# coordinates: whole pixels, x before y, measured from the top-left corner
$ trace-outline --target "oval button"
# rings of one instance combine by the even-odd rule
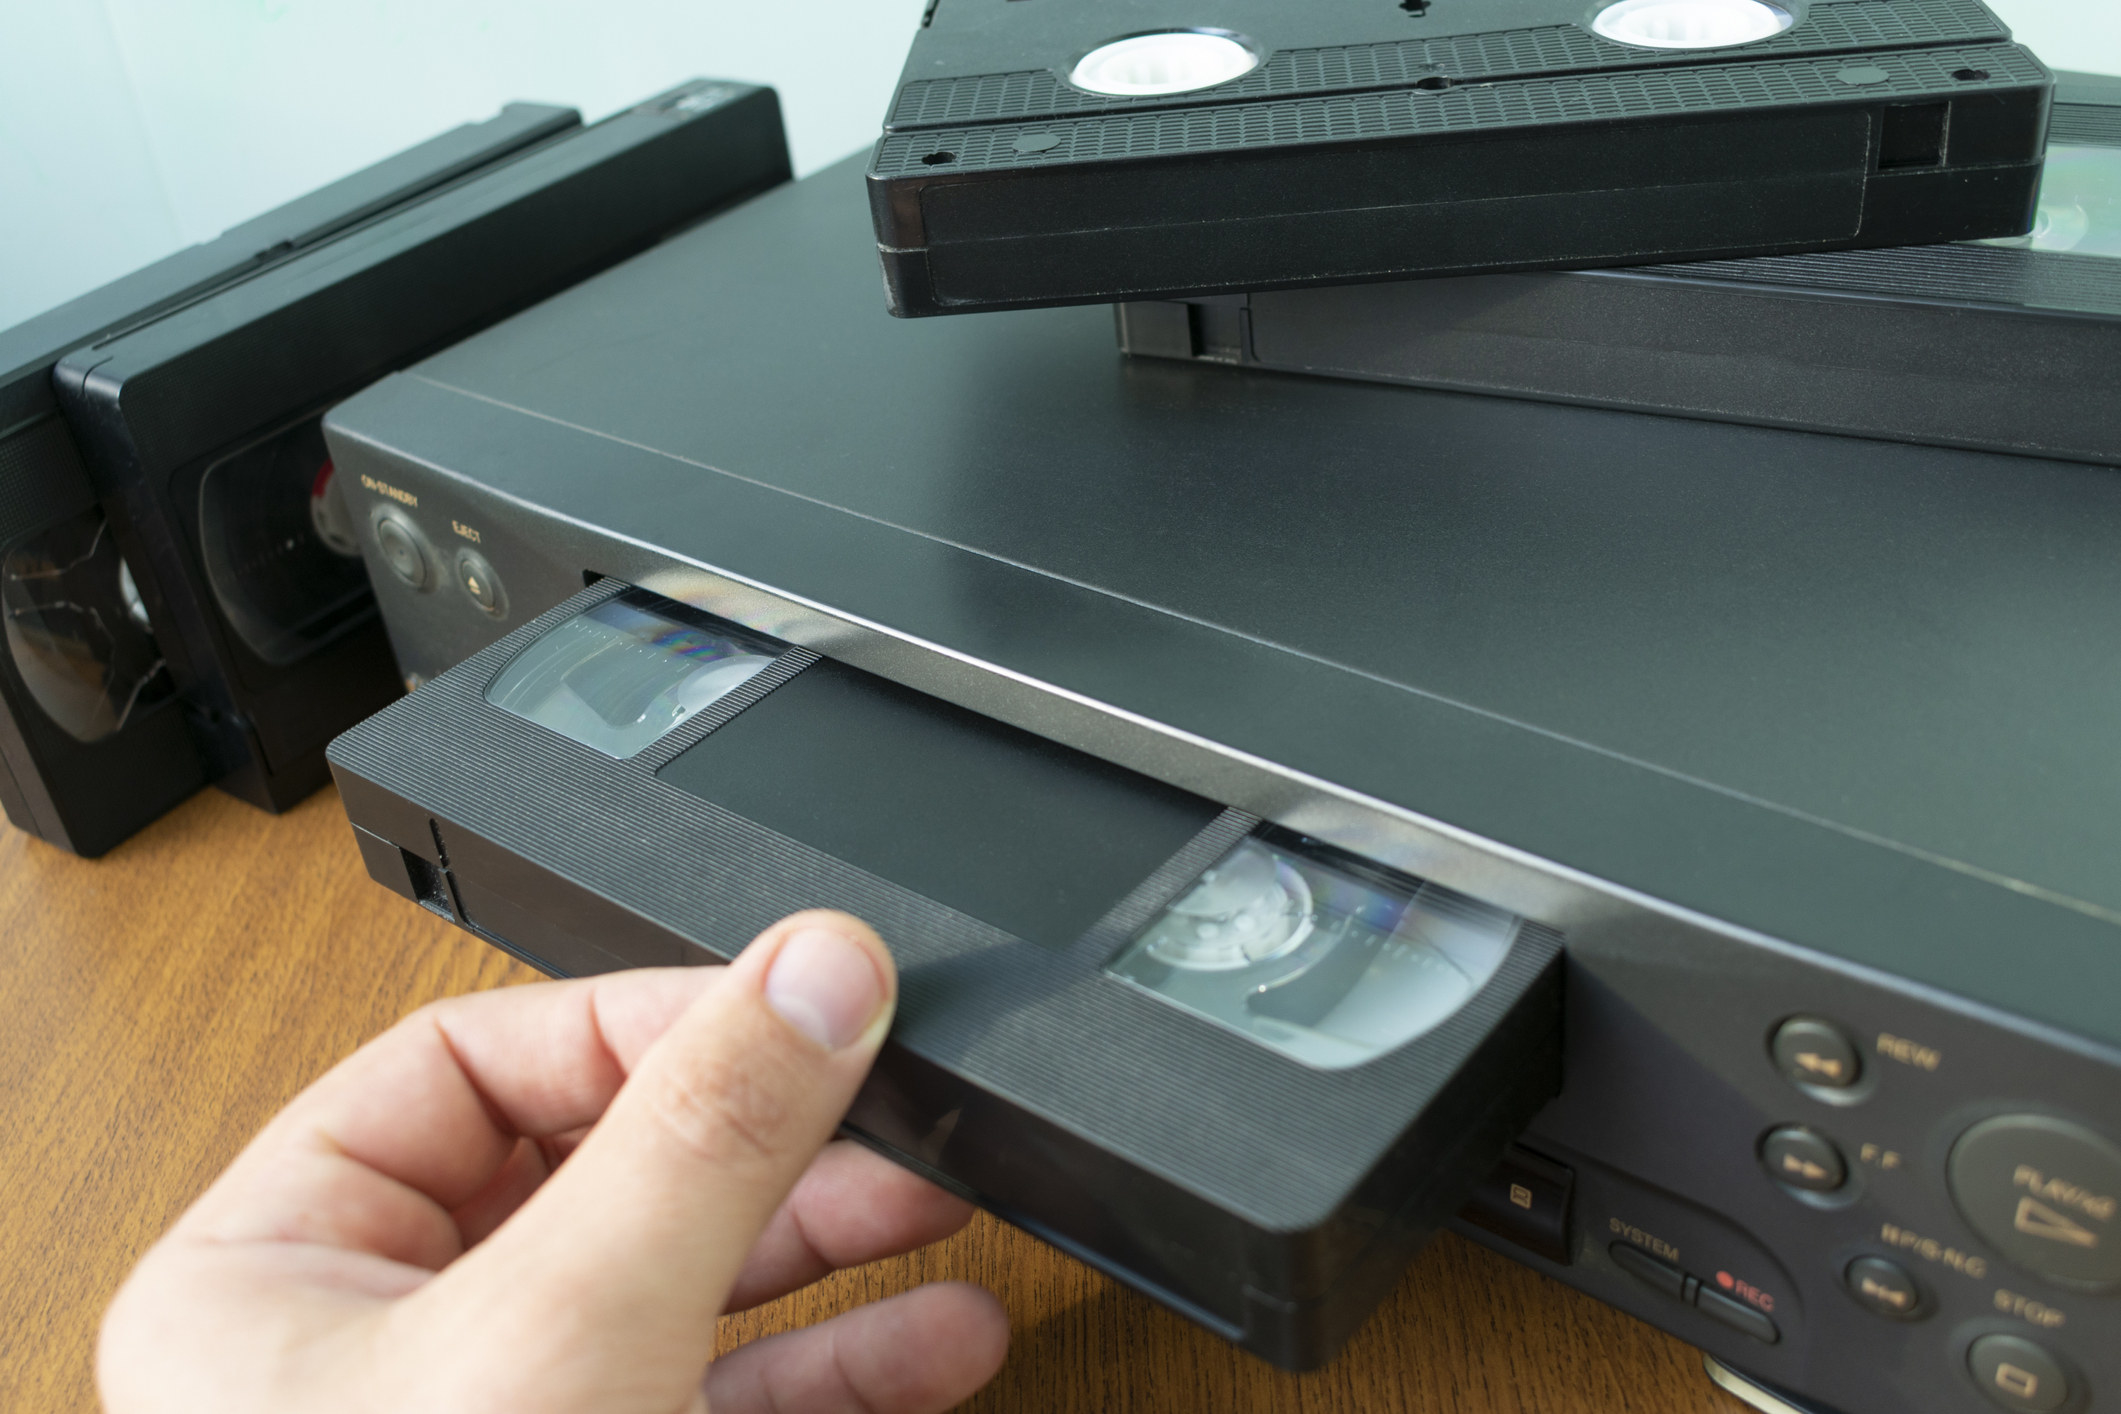
[[[1896,1321],[1910,1320],[1924,1314],[1921,1291],[1912,1275],[1897,1263],[1875,1256],[1855,1258],[1844,1271],[1844,1285],[1858,1303],[1879,1316]]]
[[[423,591],[431,587],[433,577],[429,567],[423,536],[406,516],[392,508],[386,507],[377,510],[372,522],[381,557],[396,577],[410,587]]]
[[[2058,1282],[2098,1288],[2121,1282],[2121,1149],[2090,1129],[2051,1117],[2021,1114],[1994,1117],[1972,1126],[1955,1144],[1948,1162],[1949,1189],[1963,1217],[1981,1237],[2015,1263]]]
[[[2030,1341],[2014,1335],[1990,1334],[1976,1339],[1968,1352],[1968,1371],[1975,1384],[1992,1402],[2014,1414],[2051,1414],[2067,1404],[2071,1391],[2065,1370],[2045,1349]]]
[[[1774,1060],[1786,1079],[1797,1086],[1844,1089],[1854,1084],[1861,1074],[1861,1059],[1854,1044],[1841,1029],[1818,1017],[1796,1016],[1781,1023],[1770,1042]]]
[[[1788,1186],[1815,1192],[1830,1192],[1840,1188],[1847,1178],[1847,1167],[1839,1149],[1826,1137],[1802,1126],[1784,1125],[1770,1132],[1763,1141],[1760,1152],[1761,1162],[1771,1176]]]

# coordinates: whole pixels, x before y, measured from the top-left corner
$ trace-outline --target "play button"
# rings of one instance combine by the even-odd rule
[[[2121,1283],[2121,1149],[2087,1128],[2046,1116],[2007,1114],[1977,1123],[1956,1142],[1949,1160],[1950,1190],[1962,1214],[1975,1231],[2013,1262],[2055,1281],[2092,1289]]]

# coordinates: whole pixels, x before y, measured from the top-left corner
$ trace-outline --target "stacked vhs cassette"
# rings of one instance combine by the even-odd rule
[[[2121,77],[2059,73],[2035,228],[2022,238],[1608,270],[1522,273],[1119,305],[1120,345],[1131,353],[1868,436],[1884,439],[2121,464],[2121,402],[2111,393],[2121,361]]]
[[[1762,0],[1627,0],[1590,10],[1557,0],[1277,3],[1272,0],[1138,0],[1078,7],[995,0],[937,0],[917,37],[869,172],[872,212],[892,310],[908,315],[1262,289],[1464,272],[1568,268],[1922,243],[2021,234],[2030,224],[2052,79],[1978,0],[1833,0],[1783,6]]]

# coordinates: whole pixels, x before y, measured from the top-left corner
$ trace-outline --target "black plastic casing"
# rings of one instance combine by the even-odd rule
[[[1438,0],[1409,9],[1389,3],[1129,0],[1085,6],[1002,0],[939,0],[922,23],[868,173],[872,214],[892,312],[916,315],[1512,270],[1575,268],[1911,244],[2019,234],[2029,228],[2046,127],[2050,74],[1978,0],[1816,0],[1775,37],[1719,50],[1635,49],[1595,35],[1589,9],[1570,0]],[[1115,99],[1073,88],[1066,77],[1083,54],[1119,36],[1206,27],[1237,36],[1263,60],[1245,76],[1189,94]]]
[[[540,633],[625,587],[606,579],[421,688],[331,744],[330,760],[368,865],[377,879],[556,976],[728,959],[774,920],[799,907],[841,907],[873,921],[895,952],[903,983],[891,1042],[845,1121],[853,1135],[1286,1368],[1310,1368],[1332,1355],[1395,1283],[1406,1260],[1454,1211],[1559,1083],[1559,938],[1525,923],[1497,975],[1437,1029],[1351,1070],[1314,1070],[1101,973],[1118,950],[1258,820],[799,649],[637,757],[616,761],[485,702],[487,684]],[[687,770],[688,754],[719,732],[743,732],[746,776],[794,775],[798,758],[822,747],[836,753],[829,831],[857,831],[845,858],[818,847],[817,821],[799,819],[794,837],[735,812],[712,764]],[[996,871],[1035,870],[1017,889],[982,881],[979,918],[906,882],[957,875],[979,817],[1043,839],[1036,859],[995,860]],[[896,784],[907,771],[931,781],[948,777],[960,752],[980,763],[942,819],[929,820]],[[1067,922],[1072,879],[1103,870],[1115,838],[1147,846],[1081,920]],[[1016,933],[987,921],[1010,911]],[[798,712],[796,732],[769,720]]]
[[[1780,1387],[1850,1414],[1987,1410],[1964,1359],[1979,1334],[2011,1329],[2051,1350],[2095,1410],[2121,1389],[2121,1298],[2045,1278],[1982,1239],[1952,1196],[1948,1161],[1962,1135],[1998,1114],[2050,1115],[2121,1141],[2121,882],[2111,821],[2121,814],[2121,673],[2121,482],[2107,466],[1117,355],[1106,309],[1050,309],[959,320],[893,320],[875,300],[858,161],[769,193],[335,408],[326,431],[341,466],[418,497],[412,516],[437,541],[471,528],[512,606],[497,620],[465,595],[377,588],[407,670],[438,675],[579,592],[586,574],[615,577],[1544,923],[1564,936],[1564,1086],[1521,1136],[1533,1209],[1484,1202],[1467,1235]],[[1791,1017],[1819,1017],[1847,1036],[1861,1076],[1842,1092],[1796,1084],[1777,1068],[1771,1037]],[[1850,1176],[1824,1195],[1785,1187],[1760,1162],[1764,1135],[1795,1123],[1836,1144]],[[1924,1293],[1917,1319],[1891,1321],[1860,1305],[1843,1278],[1858,1256],[1897,1261]],[[1772,1306],[1773,1344],[1674,1294],[1722,1272]],[[543,808],[578,840],[612,827],[559,783]],[[1671,1293],[1622,1267],[1613,1245],[1675,1261]],[[1513,1212],[1546,1220],[1522,1239],[1496,1230]],[[396,844],[373,868],[407,873]]]
[[[688,223],[785,180],[790,173],[776,95],[768,88],[698,80],[593,125],[554,137],[239,283],[68,355],[53,374],[58,397],[153,621],[189,718],[205,777],[262,809],[283,810],[325,784],[324,743],[403,689],[383,631],[370,605],[292,661],[268,662],[232,632],[202,564],[201,481],[212,466],[280,434],[299,436],[330,404],[380,376],[635,252]],[[169,803],[146,801],[104,833],[120,837]]]
[[[511,154],[580,125],[573,108],[518,103],[483,122],[459,127],[0,333],[0,554],[100,505],[68,423],[58,412],[51,371],[64,355],[278,263]],[[99,855],[205,783],[207,776],[179,701],[168,698],[138,707],[120,731],[86,744],[57,727],[30,696],[10,655],[0,651],[0,804],[11,822],[61,848],[85,855]]]
[[[2121,259],[2067,251],[1965,243],[1615,270],[1477,276],[1119,305],[1119,345],[1130,353],[1843,433],[1914,442],[2121,464]],[[2058,72],[2050,143],[2121,151],[2121,79]]]

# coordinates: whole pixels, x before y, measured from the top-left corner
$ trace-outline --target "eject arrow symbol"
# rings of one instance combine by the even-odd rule
[[[2051,1208],[2029,1197],[2020,1198],[2014,1219],[2014,1228],[2024,1234],[2088,1249],[2099,1245],[2098,1235]]]

